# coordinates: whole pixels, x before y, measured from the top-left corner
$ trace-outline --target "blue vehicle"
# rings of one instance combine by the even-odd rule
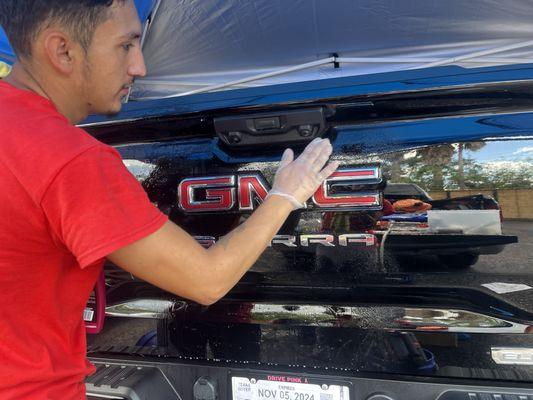
[[[137,1],[146,29],[143,40],[149,75],[137,81],[121,114],[111,117],[91,117],[80,126],[105,143],[115,146],[152,201],[207,248],[247,218],[266,196],[283,150],[288,146],[299,152],[315,137],[328,137],[334,146],[332,157],[342,165],[315,194],[304,209],[293,212],[258,262],[223,300],[207,308],[170,295],[107,263],[105,270],[105,307],[97,294],[89,306],[106,314],[102,331],[88,337],[88,354],[98,371],[87,380],[88,398],[275,400],[533,399],[533,280],[531,254],[533,217],[526,204],[533,191],[533,52],[527,0],[515,0],[504,6],[487,0],[439,2],[262,1],[189,1]],[[397,213],[393,203],[404,198],[430,203],[432,210]],[[0,60],[13,61],[6,42],[0,46]]]

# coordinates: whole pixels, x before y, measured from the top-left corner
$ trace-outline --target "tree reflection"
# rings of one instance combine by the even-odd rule
[[[514,160],[491,161],[481,162],[471,155],[487,146],[485,142],[468,142],[464,143],[448,144],[421,148],[406,152],[397,152],[386,155],[383,159],[384,174],[389,182],[398,183],[415,183],[426,190],[435,191],[452,190],[487,189],[491,190],[500,189],[525,189],[533,187],[533,157],[526,157],[518,161]]]

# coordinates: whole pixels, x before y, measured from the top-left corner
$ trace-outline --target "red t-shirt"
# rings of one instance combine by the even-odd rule
[[[48,100],[31,92],[20,90],[0,81],[0,393],[1,400],[49,399],[85,399],[84,377],[94,371],[86,359],[86,341],[82,313],[102,266],[105,256],[158,230],[168,218],[151,204],[141,186],[124,166],[119,154],[112,148],[101,143],[82,130],[70,125]]]

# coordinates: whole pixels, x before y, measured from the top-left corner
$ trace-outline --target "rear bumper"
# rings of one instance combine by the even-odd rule
[[[264,366],[247,366],[228,363],[207,363],[178,357],[172,358],[163,358],[153,352],[142,357],[133,358],[101,356],[95,356],[90,360],[97,366],[97,372],[87,379],[86,385],[89,400],[106,398],[125,399],[217,399],[221,400],[240,399],[232,393],[232,378],[236,377],[263,380],[271,379],[342,385],[348,387],[350,395],[348,400],[367,399],[379,394],[395,400],[417,399],[422,400],[459,400],[482,399],[488,393],[490,398],[496,394],[502,398],[533,399],[533,389],[524,384],[507,384],[503,381],[490,381],[486,379],[497,378],[484,370],[477,373],[484,374],[485,380],[474,381],[472,375],[477,372],[469,368],[463,371],[464,379],[453,380],[447,379],[431,379],[414,376],[373,375],[331,371],[311,371],[299,368]]]

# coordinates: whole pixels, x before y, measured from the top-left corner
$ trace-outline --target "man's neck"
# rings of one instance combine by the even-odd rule
[[[3,79],[6,83],[23,90],[27,90],[35,93],[51,101],[59,112],[61,114],[67,118],[71,124],[75,124],[86,118],[87,114],[80,112],[80,107],[72,103],[60,101],[63,98],[68,98],[62,95],[60,90],[54,90],[53,85],[44,86],[44,80],[39,80],[39,77],[33,75],[29,68],[19,63],[15,63],[9,75]]]

